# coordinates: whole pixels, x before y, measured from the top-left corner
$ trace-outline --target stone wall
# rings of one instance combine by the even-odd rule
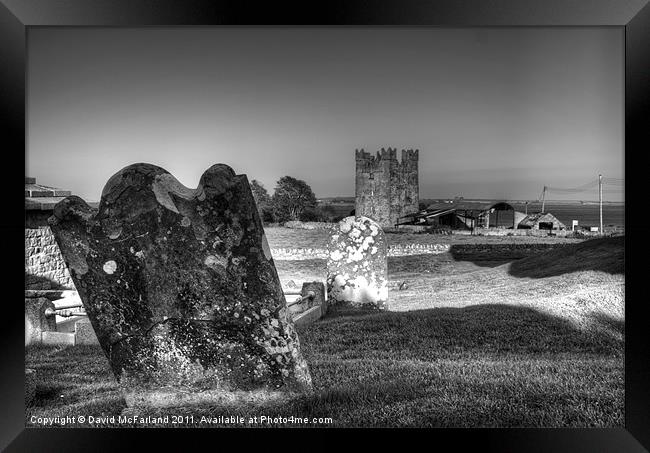
[[[455,258],[460,259],[498,260],[507,259],[519,259],[567,245],[567,243],[501,243],[495,244],[479,243],[477,244],[418,244],[392,245],[388,246],[387,256],[392,257],[432,254],[452,253]],[[327,250],[318,248],[276,248],[270,250],[274,260],[296,260],[327,259]]]
[[[271,248],[271,254],[274,260],[300,260],[323,259],[327,259],[327,250],[323,248]]]
[[[532,236],[541,237],[550,236],[565,237],[573,232],[569,230],[553,230],[527,229],[513,229],[491,228],[476,228],[474,231],[474,235],[485,236]]]
[[[451,246],[450,244],[408,244],[404,245],[388,245],[388,257],[417,255],[426,254],[441,254],[449,251]]]
[[[50,228],[46,226],[42,226],[37,228],[25,228],[25,289],[28,290],[66,289],[75,290],[75,288],[65,263]]]
[[[313,222],[293,221],[289,221],[284,223],[284,227],[294,229],[304,229],[311,230],[318,229],[316,230],[325,229],[329,229],[333,227],[337,223],[329,222]]]
[[[375,156],[362,150],[355,150],[356,170],[355,212],[357,216],[365,216],[371,218],[383,227],[391,227],[397,223],[398,218],[419,211],[418,154],[418,150],[402,150],[400,162],[397,158],[397,149],[379,150]]]
[[[274,260],[300,260],[323,259],[327,259],[328,254],[326,249],[318,248],[272,248],[271,253]],[[409,244],[405,245],[396,245],[388,246],[387,256],[405,256],[425,254],[436,254],[448,252],[450,249],[450,244]]]

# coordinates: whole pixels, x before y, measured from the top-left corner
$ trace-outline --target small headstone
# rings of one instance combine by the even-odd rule
[[[162,168],[148,164],[134,164],[123,169],[110,178],[103,191],[98,210],[94,210],[78,197],[68,197],[56,205],[50,224],[96,335],[122,388],[129,406],[168,406],[198,403],[232,403],[286,398],[291,395],[311,391],[311,378],[300,347],[247,178],[225,165],[214,165],[202,175],[197,189],[188,189]]]
[[[35,298],[25,298],[25,345],[41,343],[41,336],[42,332],[51,331],[53,332],[57,330],[55,316],[47,313],[48,307],[52,313],[55,307],[50,300],[44,297],[39,297]]]
[[[327,306],[325,286],[322,281],[314,281],[312,282],[304,282],[302,286],[301,293],[302,298],[307,301],[308,308],[315,306],[321,306],[323,316],[327,310]]]
[[[334,229],[328,245],[327,274],[328,296],[332,303],[345,302],[355,306],[386,309],[388,304],[387,267],[387,249],[383,231],[379,225],[371,219],[363,216],[351,216],[343,219]]]

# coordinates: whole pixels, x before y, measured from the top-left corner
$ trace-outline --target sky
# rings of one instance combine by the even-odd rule
[[[42,28],[29,28],[26,176],[36,177],[38,183],[69,190],[87,200],[97,201],[108,178],[130,163],[146,162],[161,166],[187,186],[195,189],[202,173],[213,164],[224,163],[260,182],[272,193],[278,179],[286,174],[306,181],[318,197],[354,196],[355,148],[373,152],[383,147],[419,149],[420,198],[538,199],[543,187],[574,188],[595,181],[600,173],[607,178],[624,179],[624,44],[622,28],[345,28],[217,27],[195,28]],[[570,195],[549,191],[547,199],[598,200],[596,188]],[[623,201],[621,188],[605,185],[604,200]]]

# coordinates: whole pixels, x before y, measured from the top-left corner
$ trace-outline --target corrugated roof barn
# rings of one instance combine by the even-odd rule
[[[431,204],[424,210],[412,215],[400,219],[400,224],[431,224],[446,225],[453,228],[498,227],[514,227],[514,207],[505,201],[491,200],[470,201],[462,200],[455,200],[451,202],[440,202]]]

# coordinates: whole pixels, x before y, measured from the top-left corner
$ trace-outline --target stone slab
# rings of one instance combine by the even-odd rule
[[[294,322],[296,326],[308,325],[316,321],[321,318],[323,314],[322,308],[319,304],[318,306],[314,306],[303,312],[298,314],[294,318]]]
[[[44,345],[60,345],[75,346],[75,334],[73,333],[63,332],[45,331],[41,333],[41,343]]]

